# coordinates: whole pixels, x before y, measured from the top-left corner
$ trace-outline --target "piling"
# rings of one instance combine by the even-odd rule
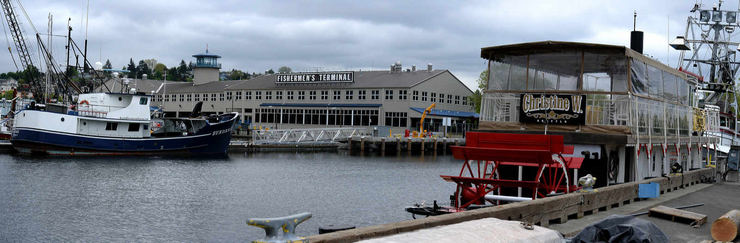
[[[421,145],[420,150],[423,153],[425,150],[425,144],[426,140],[425,138],[421,138],[420,145]]]
[[[436,155],[437,152],[437,138],[434,138],[433,141],[433,150]]]
[[[364,151],[365,145],[365,137],[363,137],[365,136],[361,137],[360,142],[360,150],[363,154],[365,150]]]
[[[386,147],[385,139],[383,136],[383,139],[382,137],[380,141],[381,145],[381,153],[384,157],[385,153]]]
[[[410,136],[407,140],[407,151],[410,156],[411,154],[411,140]]]
[[[396,147],[397,153],[400,153],[401,151],[401,140],[402,139],[398,138],[396,140]]]

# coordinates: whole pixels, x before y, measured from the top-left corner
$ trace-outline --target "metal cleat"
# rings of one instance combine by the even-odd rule
[[[303,237],[299,237],[295,235],[295,227],[299,224],[307,220],[312,217],[311,213],[305,212],[307,213],[303,213],[277,218],[251,218],[247,219],[247,224],[253,226],[263,228],[267,236],[263,239],[252,241],[253,242],[269,242],[273,243],[292,242],[309,242]],[[283,231],[282,235],[278,235],[278,230]]]

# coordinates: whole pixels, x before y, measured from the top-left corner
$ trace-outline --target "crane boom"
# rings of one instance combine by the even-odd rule
[[[22,30],[19,24],[14,10],[11,4],[10,0],[0,0],[0,5],[1,5],[9,28],[15,44],[16,49],[21,63],[24,71],[29,66],[34,66],[28,50],[24,37]]]

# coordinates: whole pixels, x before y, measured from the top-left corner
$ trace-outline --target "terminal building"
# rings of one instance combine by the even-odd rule
[[[423,126],[430,131],[442,131],[443,118],[451,117],[450,131],[466,131],[473,123],[477,123],[478,114],[474,112],[474,106],[469,97],[474,93],[448,70],[434,70],[430,63],[425,70],[417,70],[415,66],[404,70],[400,63],[392,64],[388,70],[309,72],[263,75],[247,80],[237,80],[219,81],[219,56],[207,53],[192,56],[196,58],[193,68],[194,82],[163,82],[159,80],[129,80],[129,86],[140,92],[146,92],[154,96],[152,105],[161,107],[166,116],[182,117],[190,115],[196,103],[203,102],[202,114],[215,114],[229,112],[239,112],[243,123],[251,127],[277,129],[335,127],[361,127],[388,126],[395,133],[408,129],[413,130],[418,129],[422,112],[432,104],[436,106],[427,116]],[[109,81],[108,87],[117,85]]]

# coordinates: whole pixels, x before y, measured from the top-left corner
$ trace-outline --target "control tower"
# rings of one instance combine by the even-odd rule
[[[218,58],[221,58],[221,56],[213,54],[209,54],[208,49],[204,53],[193,55],[196,59],[193,69],[193,76],[194,74],[193,83],[197,85],[219,80],[219,71],[221,67],[221,63],[218,63]]]

